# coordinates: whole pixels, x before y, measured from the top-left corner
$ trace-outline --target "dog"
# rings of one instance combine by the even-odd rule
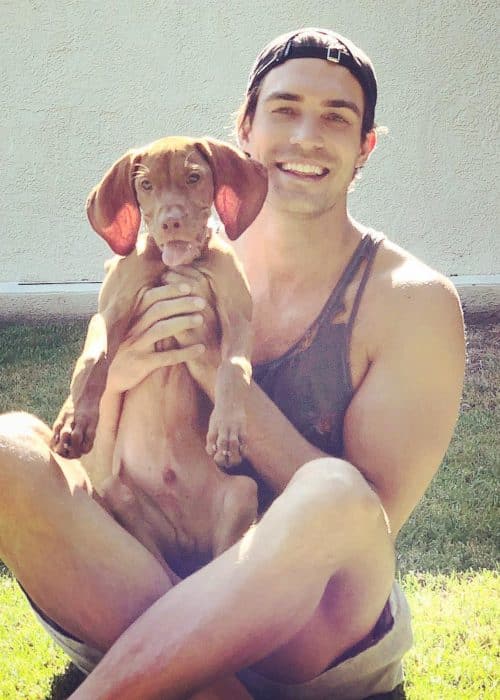
[[[135,316],[144,291],[160,284],[166,269],[189,265],[201,271],[208,279],[219,324],[221,362],[217,371],[214,408],[195,383],[184,364],[156,370],[124,396],[111,465],[98,465],[100,492],[112,514],[160,559],[185,572],[223,551],[241,536],[256,517],[256,485],[250,478],[229,475],[217,468],[239,464],[245,438],[245,395],[251,378],[250,345],[251,297],[245,275],[230,245],[207,225],[213,204],[229,238],[235,240],[256,218],[267,196],[267,175],[264,167],[228,144],[211,139],[166,137],[140,149],[130,150],[115,163],[87,198],[87,215],[92,226],[117,255],[109,261],[99,296],[98,313],[91,318],[83,351],[74,368],[69,395],[53,426],[52,449],[70,460],[88,454],[92,449],[99,417],[99,403],[105,388],[108,369]],[[137,244],[142,218],[148,236],[141,249]],[[167,338],[157,349],[166,350],[176,341]]]

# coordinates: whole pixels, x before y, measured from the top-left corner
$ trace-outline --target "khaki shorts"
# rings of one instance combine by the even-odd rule
[[[360,653],[338,664],[311,681],[302,684],[288,685],[272,682],[250,670],[244,670],[237,675],[256,700],[361,700],[370,695],[389,692],[398,686],[403,678],[401,660],[404,654],[411,646],[413,642],[408,603],[399,585],[395,582],[389,600],[390,609],[393,619],[393,624],[380,640]],[[86,674],[90,673],[102,657],[102,653],[74,638],[49,619],[30,601],[34,613],[40,623],[57,644],[66,652],[76,667]]]
[[[412,645],[413,640],[409,607],[403,592],[395,581],[389,600],[390,609],[394,623],[381,639],[358,654],[334,666],[312,680],[301,684],[287,685],[273,682],[248,669],[237,674],[255,700],[361,700],[371,695],[390,692],[402,682],[403,676],[401,659]]]

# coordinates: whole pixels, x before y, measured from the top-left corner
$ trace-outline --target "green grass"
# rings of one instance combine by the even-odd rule
[[[38,700],[44,698],[63,698],[67,695],[66,690],[70,690],[73,680],[78,681],[81,677],[77,670],[67,673],[68,661],[66,655],[59,649],[36,621],[27,603],[16,582],[9,576],[5,574],[1,577],[0,594],[0,696],[1,700]]]
[[[500,606],[498,574],[488,570],[449,574],[409,573],[401,579],[413,613],[414,646],[405,658],[406,692],[408,700],[469,700],[492,699],[500,697],[498,682],[499,661],[497,657],[500,647],[499,632]]]
[[[401,533],[398,542],[399,576],[412,608],[415,644],[407,656],[405,691],[407,700],[486,700],[500,698],[498,652],[500,645],[497,632],[499,615],[498,537],[495,530],[498,519],[498,464],[499,442],[498,399],[500,381],[500,327],[491,322],[468,326],[468,367],[461,413],[454,437],[441,468],[424,498]],[[12,324],[0,325],[0,411],[21,409],[36,413],[50,424],[66,394],[72,365],[81,348],[85,324],[77,322],[64,325],[27,326]],[[82,678],[72,667],[66,672],[67,660],[35,622],[23,595],[5,568],[0,567],[0,700],[63,700]]]

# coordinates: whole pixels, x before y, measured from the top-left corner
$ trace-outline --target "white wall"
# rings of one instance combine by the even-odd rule
[[[230,137],[232,111],[236,109],[243,94],[250,65],[259,49],[277,34],[306,24],[334,28],[353,39],[369,53],[377,70],[380,95],[378,122],[389,127],[351,199],[351,211],[359,220],[384,230],[390,237],[448,275],[470,276],[485,283],[499,279],[496,129],[499,64],[495,54],[497,35],[495,0],[422,2],[406,0],[339,0],[334,4],[318,0],[283,0],[279,3],[200,0],[112,0],[104,3],[94,0],[0,0],[2,151],[2,163],[0,302],[7,314],[12,283],[101,281],[102,263],[109,251],[88,226],[83,207],[87,193],[116,158],[129,148],[170,133]]]

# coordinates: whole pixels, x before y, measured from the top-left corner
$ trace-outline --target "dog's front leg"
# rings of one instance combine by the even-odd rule
[[[204,264],[197,266],[206,276],[214,294],[221,333],[221,360],[217,371],[214,396],[214,407],[209,422],[206,446],[207,452],[221,468],[238,465],[242,460],[246,438],[246,401],[252,373],[251,361],[252,339],[251,319],[252,315],[252,301],[248,283],[242,267],[231,248],[221,241],[218,236],[212,236],[208,259]]]
[[[219,312],[222,330],[221,362],[217,371],[213,410],[210,417],[207,435],[207,450],[220,467],[230,467],[239,464],[242,460],[246,439],[246,398],[251,379],[252,370],[250,360],[251,332],[249,319],[243,314],[234,312],[225,317]]]
[[[110,323],[102,313],[96,313],[90,322],[83,351],[76,364],[72,377],[69,396],[64,403],[53,426],[52,448],[61,455],[70,458],[76,458],[90,451],[93,445],[99,416],[99,404],[106,385],[109,367],[129,323],[128,317],[116,320]]]
[[[126,258],[114,259],[109,263],[108,272],[103,283],[99,298],[99,310],[90,321],[83,351],[77,362],[72,376],[70,392],[53,426],[53,437],[51,445],[56,452],[68,458],[76,458],[92,450],[99,416],[99,405],[106,386],[109,368],[128,329],[140,297],[140,290],[152,285],[155,271],[145,270],[141,259],[134,253]]]

